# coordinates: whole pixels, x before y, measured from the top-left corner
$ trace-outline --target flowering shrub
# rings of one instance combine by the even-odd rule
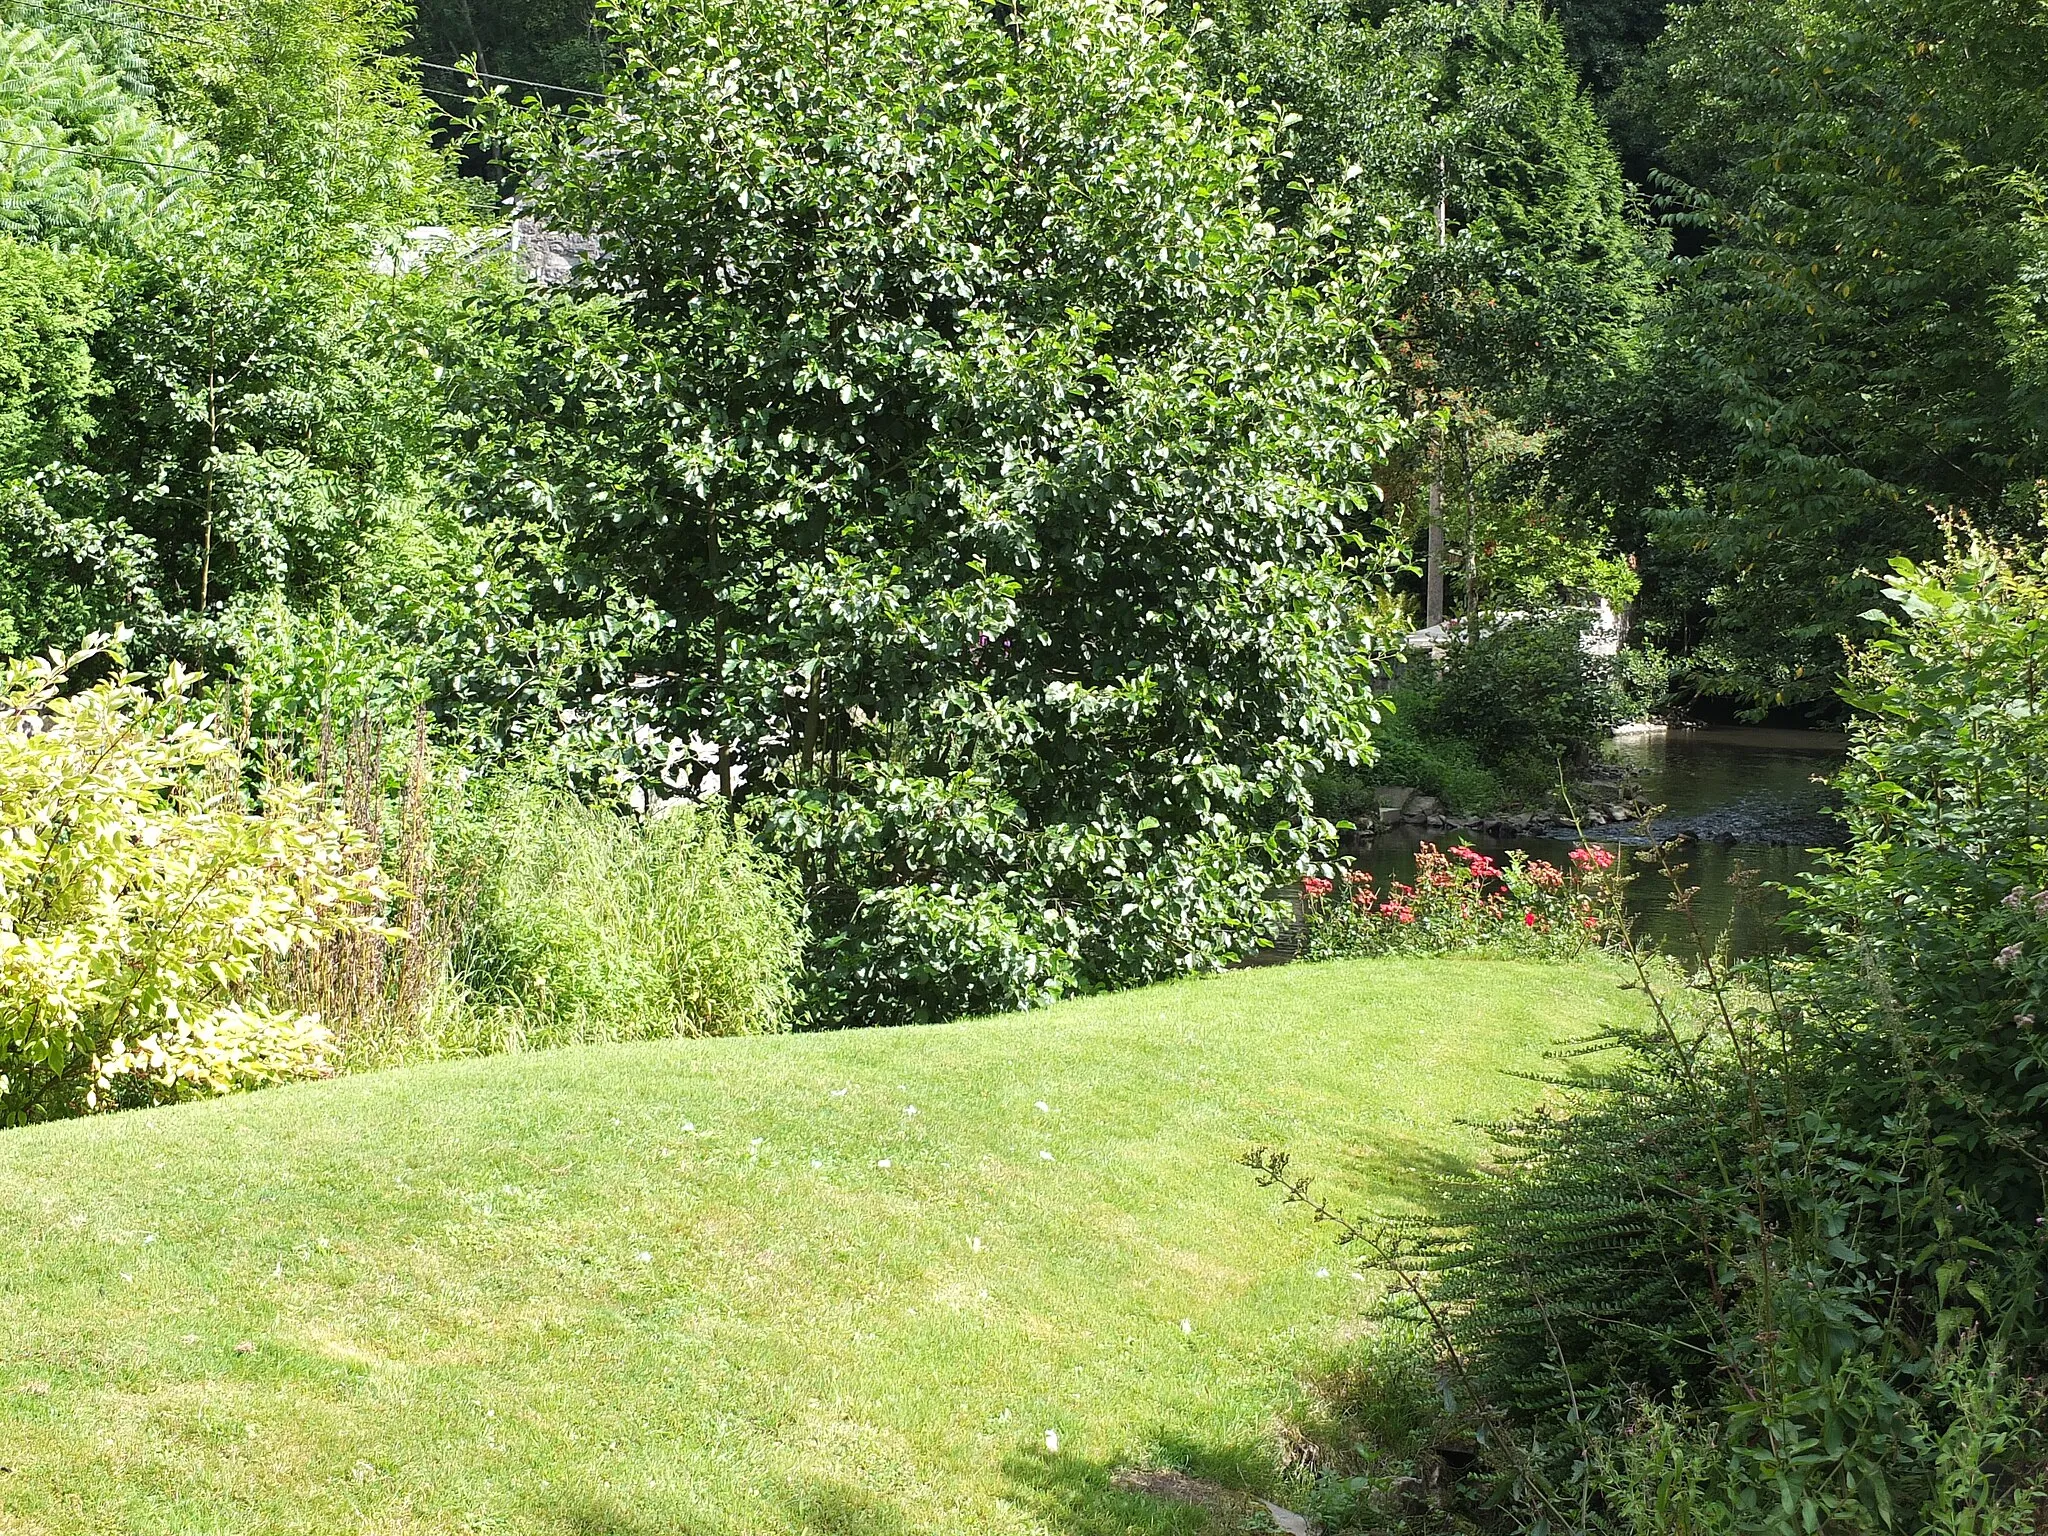
[[[72,692],[72,671],[102,651],[90,643],[75,656],[11,662],[0,668],[0,1125],[203,1094],[325,1073],[330,1036],[316,1016],[264,1003],[264,965],[347,931],[382,930],[381,914],[390,893],[341,815],[308,786],[271,786],[252,809],[238,753],[190,704],[191,675],[174,668],[155,694],[124,673]]]
[[[1301,882],[1307,909],[1305,959],[1392,953],[1432,954],[1460,950],[1499,950],[1558,958],[1578,956],[1619,935],[1619,883],[1611,850],[1589,846],[1573,849],[1565,868],[1516,850],[1504,865],[1468,846],[1441,850],[1427,842],[1417,850],[1414,881],[1391,881],[1382,889],[1368,871],[1346,872],[1341,899],[1334,881],[1312,875]]]

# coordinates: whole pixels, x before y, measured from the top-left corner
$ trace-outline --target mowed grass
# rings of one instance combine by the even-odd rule
[[[179,1108],[0,1133],[0,1532],[435,1532],[669,1536],[1202,1532],[1211,1516],[1112,1486],[1117,1467],[1168,1466],[1273,1492],[1275,1427],[1298,1378],[1356,1323],[1373,1286],[1297,1212],[1285,1212],[1233,1161],[1251,1143],[1286,1146],[1348,1207],[1391,1210],[1483,1151],[1483,1137],[1460,1122],[1497,1116],[1540,1091],[1514,1073],[1634,1006],[1609,969],[1457,960],[1278,967],[1078,1002],[1039,1014],[913,1029],[605,1047],[441,1064]]]

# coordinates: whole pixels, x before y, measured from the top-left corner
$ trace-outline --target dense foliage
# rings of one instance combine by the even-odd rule
[[[1394,528],[1413,550],[1435,500],[1444,529],[1453,610],[1500,606],[1511,594],[1545,605],[1610,586],[1596,574],[1609,510],[1598,496],[1580,496],[1553,466],[1549,439],[1595,396],[1631,375],[1636,326],[1649,296],[1650,231],[1631,204],[1619,165],[1565,56],[1557,20],[1540,8],[1486,0],[1362,7],[1320,0],[1191,9],[1197,47],[1212,74],[1230,89],[1251,89],[1296,119],[1268,176],[1269,196],[1282,215],[1334,184],[1386,221],[1404,248],[1393,300],[1398,330],[1391,352],[1411,406],[1430,423],[1405,441],[1384,476]]]
[[[499,792],[473,809],[449,862],[476,883],[454,959],[469,1009],[516,1013],[518,1035],[527,1043],[778,1032],[790,1028],[796,1017],[795,981],[804,944],[803,905],[786,870],[716,808],[676,807],[650,819],[628,819],[556,794]]]
[[[2048,832],[2040,780],[2048,757],[2048,568],[1978,548],[1932,568],[1896,563],[1877,639],[1855,661],[1855,753],[1842,781],[1852,839],[1799,894],[1798,921],[1812,951],[1732,979],[1711,964],[1685,989],[1644,962],[1658,1023],[1608,1042],[1624,1051],[1556,1113],[1514,1126],[1503,1169],[1455,1189],[1438,1224],[1382,1250],[1416,1280],[1463,1425],[1493,1448],[1462,1498],[1540,1525],[1653,1532],[2029,1531],[2043,1502],[2048,1430],[2036,1379],[2048,1363],[2041,1116],[2047,1093]]]
[[[270,781],[251,799],[235,745],[191,700],[190,678],[174,669],[153,692],[126,672],[77,689],[75,673],[103,657],[90,646],[69,656],[7,663],[0,679],[0,974],[0,1124],[14,1124],[97,1108],[225,1091],[328,1071],[333,1037],[317,1017],[263,1000],[265,967],[343,933],[381,929],[388,893],[378,873],[356,856],[354,829],[305,785]]]
[[[1619,498],[1653,514],[1646,530],[1664,553],[1663,622],[1698,625],[1701,682],[1759,703],[1825,700],[1841,671],[1841,635],[1855,633],[1888,558],[1936,552],[1942,517],[1963,514],[1987,531],[2026,536],[2039,526],[2048,460],[2048,262],[2044,262],[2041,173],[2048,162],[2048,27],[2036,7],[1952,0],[1876,5],[1850,0],[1795,6],[1720,0],[1690,8],[1652,52],[1667,162],[1683,181],[1683,219],[1706,248],[1686,265],[1656,325],[1642,375],[1590,432],[1589,453],[1610,456]]]
[[[552,222],[606,231],[590,280],[618,319],[564,364],[557,422],[485,423],[479,462],[519,462],[592,593],[623,589],[659,616],[634,665],[668,739],[699,745],[717,783],[760,800],[763,831],[800,863],[818,920],[814,1001],[828,1018],[893,1019],[1009,1007],[1214,964],[1257,940],[1271,871],[1286,867],[1305,775],[1364,746],[1367,651],[1343,526],[1372,501],[1372,471],[1394,426],[1380,379],[1377,256],[1346,247],[1346,206],[1331,202],[1290,230],[1266,222],[1254,188],[1273,137],[1207,88],[1181,41],[1150,18],[1089,1],[1040,7],[1018,20],[917,0],[837,12],[767,0],[733,11],[668,0],[612,13],[621,66],[606,102],[564,115],[515,111],[494,127]]]

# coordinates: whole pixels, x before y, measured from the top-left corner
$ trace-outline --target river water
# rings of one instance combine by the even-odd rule
[[[1636,824],[1588,829],[1587,839],[1612,846],[1634,873],[1627,902],[1639,936],[1690,959],[1696,950],[1686,922],[1670,908],[1671,885],[1656,869],[1627,856],[1657,839],[1692,838],[1672,856],[1687,866],[1683,883],[1698,887],[1693,914],[1709,944],[1726,938],[1739,956],[1781,941],[1775,922],[1786,904],[1774,891],[1740,901],[1730,878],[1740,869],[1755,870],[1765,885],[1790,882],[1816,862],[1813,850],[1841,841],[1825,779],[1841,764],[1846,743],[1838,734],[1755,728],[1701,728],[1625,734],[1613,743],[1624,777],[1617,793],[1662,809],[1648,838]],[[1534,835],[1502,838],[1473,831],[1431,830],[1403,826],[1374,837],[1352,860],[1380,881],[1412,878],[1416,844],[1465,842],[1496,856],[1515,848],[1562,865],[1575,840],[1569,825]]]

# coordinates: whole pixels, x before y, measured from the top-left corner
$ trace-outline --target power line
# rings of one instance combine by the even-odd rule
[[[181,11],[147,3],[146,0],[110,0],[110,2],[127,8],[151,12],[160,15],[182,20],[204,23],[215,18],[204,17],[191,12]]]
[[[107,152],[68,146],[46,144],[0,137],[0,145],[51,153],[114,161],[139,166],[196,175],[213,176],[215,172],[202,168],[144,159]]]
[[[593,99],[604,99],[604,93],[562,84],[509,76],[421,59],[414,59],[419,67],[498,83],[522,85]],[[111,4],[198,24],[221,21],[226,18],[210,17],[149,3],[145,0],[106,0]],[[122,22],[104,21],[100,24],[122,27],[127,30],[142,31],[144,35],[163,36]],[[176,37],[169,40],[200,44],[201,38]]]
[[[433,69],[483,80],[547,89],[592,99],[605,99],[605,93],[558,84],[496,74],[479,70],[470,70],[424,60],[413,60],[420,68]]]

